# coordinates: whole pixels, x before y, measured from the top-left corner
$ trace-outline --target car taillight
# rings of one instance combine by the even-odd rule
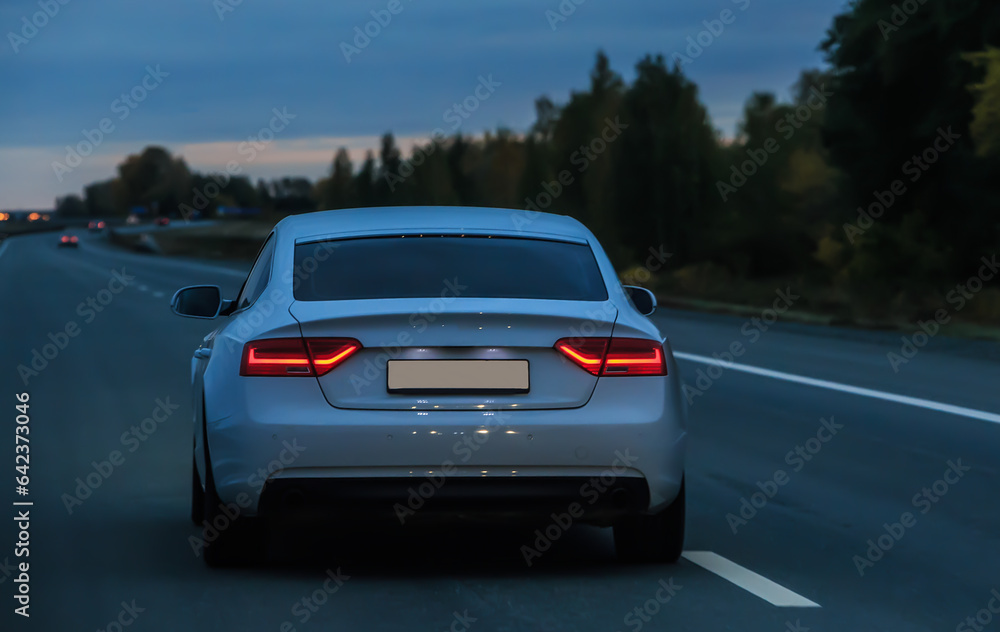
[[[358,340],[337,338],[285,338],[249,341],[244,347],[240,371],[240,376],[294,376],[315,377],[327,374],[362,347]]]
[[[306,339],[306,343],[317,377],[328,373],[356,352],[362,348],[361,343],[353,339],[321,338]]]
[[[644,376],[660,376],[667,375],[667,371],[663,349],[660,343],[654,340],[626,338],[567,338],[557,341],[555,348],[576,364],[590,373],[602,377],[646,375]]]
[[[70,239],[66,236],[62,236],[61,238],[61,242],[63,243],[67,243],[69,240]]]
[[[577,365],[594,375],[599,375],[607,348],[608,339],[602,338],[573,338],[558,340],[555,347]]]
[[[71,242],[76,243],[78,242],[78,237],[74,236],[70,237],[70,239]]]
[[[661,344],[657,341],[640,339],[618,338],[612,338],[606,358],[602,376],[630,375],[649,375],[658,376],[667,374],[664,353]]]

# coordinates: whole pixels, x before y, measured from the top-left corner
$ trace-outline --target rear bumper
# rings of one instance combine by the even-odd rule
[[[278,476],[268,481],[261,496],[257,514],[266,517],[319,516],[333,520],[354,523],[361,519],[398,520],[403,524],[428,518],[525,519],[546,519],[552,514],[567,514],[583,522],[609,524],[619,516],[643,512],[649,506],[649,490],[645,478],[633,472],[628,475],[614,475],[610,469],[591,477],[581,476],[475,476],[440,472],[417,479],[407,476],[357,478]]]
[[[281,397],[264,389],[247,389],[229,417],[206,421],[216,489],[222,501],[239,505],[244,515],[280,514],[295,508],[288,504],[340,513],[395,513],[396,504],[425,513],[491,513],[530,515],[565,510],[572,503],[580,503],[584,521],[603,522],[618,514],[661,510],[678,495],[683,474],[686,435],[680,391],[666,378],[600,379],[589,404],[575,409],[539,410],[388,411],[336,409],[326,403],[311,380],[283,380]]]

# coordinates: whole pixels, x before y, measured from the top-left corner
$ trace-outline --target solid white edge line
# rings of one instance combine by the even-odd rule
[[[685,551],[681,557],[715,574],[758,597],[778,607],[821,607],[820,605],[766,578],[711,551]]]
[[[0,244],[0,255],[1,257],[9,244],[9,237],[6,237]]]
[[[727,362],[706,356],[674,351],[674,357],[682,359],[707,364],[715,365],[728,369],[795,383],[833,390],[931,410],[1000,424],[1000,414],[994,413],[917,398],[894,394],[840,383],[801,376],[748,365]]]

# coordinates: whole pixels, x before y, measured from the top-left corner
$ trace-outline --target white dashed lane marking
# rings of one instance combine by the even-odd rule
[[[707,551],[687,551],[682,554],[683,558],[721,577],[756,596],[776,606],[783,607],[821,607],[820,605],[764,577],[713,552]]]
[[[727,369],[790,382],[837,391],[860,396],[873,398],[905,405],[996,423],[1000,423],[1000,414],[994,413],[911,397],[829,381],[806,377],[753,366],[727,362],[710,357],[681,352],[674,352],[675,358],[706,364],[714,365]]]

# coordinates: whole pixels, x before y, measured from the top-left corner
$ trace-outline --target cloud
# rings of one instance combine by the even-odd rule
[[[553,31],[544,12],[558,9],[561,0],[516,0],[476,4],[461,0],[400,0],[403,8],[348,64],[339,43],[350,41],[389,0],[299,1],[245,0],[221,18],[209,0],[178,0],[168,3],[137,3],[127,0],[71,0],[15,54],[5,40],[0,46],[6,84],[17,97],[0,99],[0,120],[5,125],[0,152],[23,152],[25,161],[11,160],[0,174],[0,208],[13,205],[49,205],[56,194],[79,189],[84,176],[110,177],[114,165],[92,160],[61,183],[51,179],[51,161],[106,117],[114,117],[113,104],[141,81],[148,65],[160,65],[170,76],[117,126],[100,155],[109,161],[157,141],[175,147],[236,142],[261,128],[273,107],[288,107],[298,118],[280,140],[363,139],[391,130],[401,136],[421,136],[442,125],[442,113],[469,94],[481,75],[493,74],[504,85],[461,128],[465,134],[503,126],[522,131],[532,123],[534,99],[544,94],[563,102],[572,90],[585,88],[596,49],[605,48],[615,68],[629,80],[634,64],[645,54],[678,52],[724,9],[747,8],[686,71],[696,82],[716,124],[732,134],[741,104],[753,90],[772,90],[784,96],[801,69],[822,63],[817,46],[844,0],[738,0],[689,3],[642,0],[627,3],[587,0]],[[303,148],[296,159],[285,157],[273,168],[301,166],[303,175],[323,173],[333,155],[316,145],[313,155]],[[37,9],[37,2],[0,3],[0,34],[19,29],[25,15]]]

